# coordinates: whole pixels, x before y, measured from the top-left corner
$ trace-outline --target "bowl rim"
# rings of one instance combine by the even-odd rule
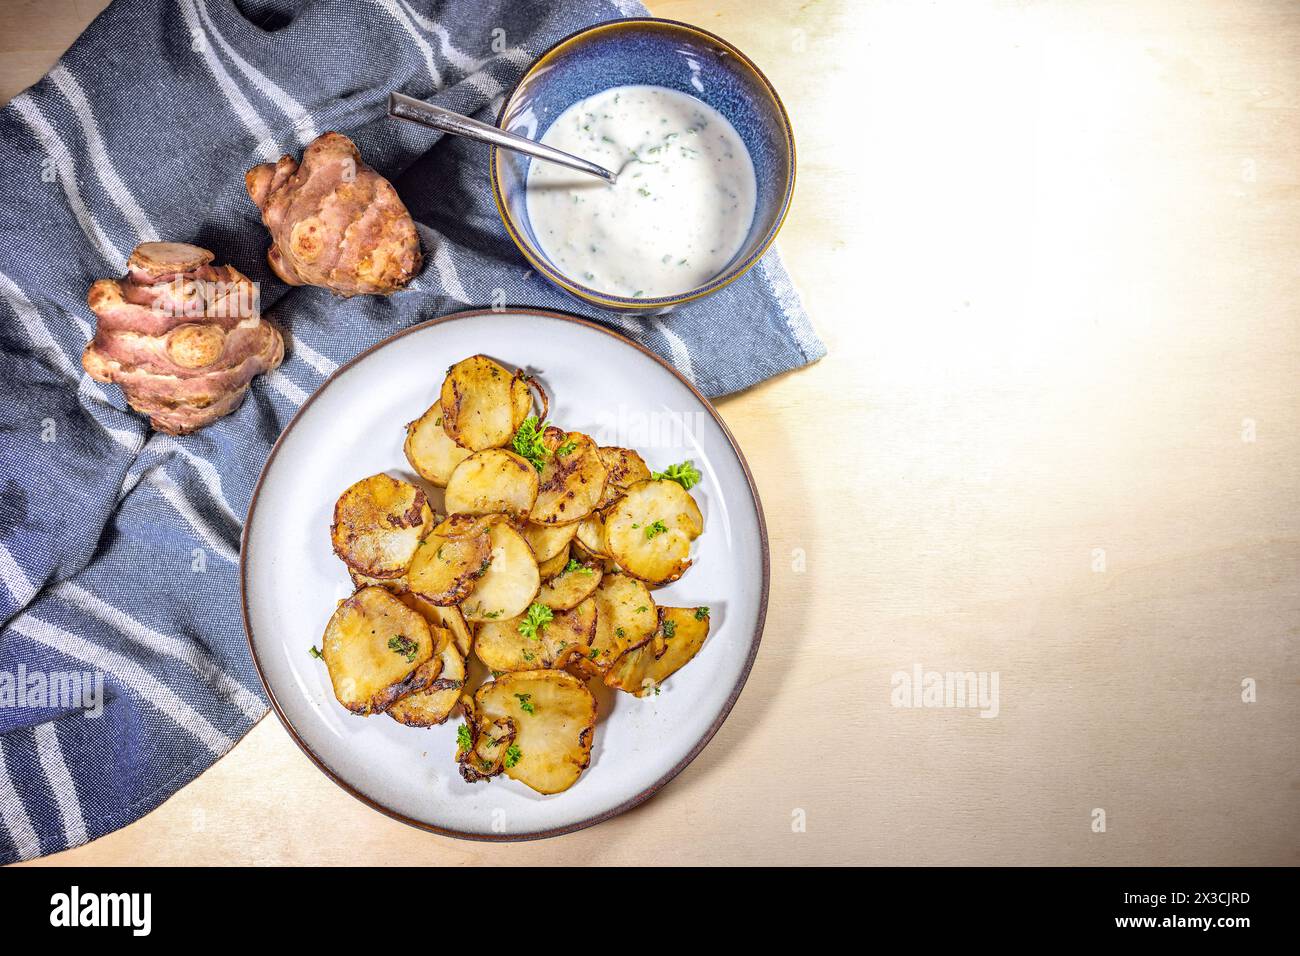
[[[502,129],[505,116],[523,84],[574,42],[600,32],[621,30],[630,26],[654,26],[696,35],[722,47],[749,70],[771,97],[786,141],[790,169],[779,211],[772,225],[753,251],[740,262],[702,285],[682,293],[654,298],[625,297],[606,294],[579,284],[553,267],[532,249],[517,227],[505,204],[498,173],[498,147],[492,147],[489,156],[489,169],[492,194],[500,218],[511,240],[529,264],[554,284],[582,300],[601,307],[622,311],[664,310],[714,293],[735,281],[749,271],[771,247],[789,212],[797,177],[797,153],[793,129],[788,112],[775,87],[754,61],[725,39],[701,27],[672,19],[652,17],[626,17],[609,20],[580,29],[556,41],[534,60],[505,95],[494,125]]]

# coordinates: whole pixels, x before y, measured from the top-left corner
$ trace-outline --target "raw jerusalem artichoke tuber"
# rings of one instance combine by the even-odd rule
[[[274,272],[289,285],[317,285],[345,297],[360,294],[390,294],[406,286],[421,268],[422,258],[414,221],[389,181],[364,163],[354,142],[338,132],[325,132],[306,148],[301,164],[286,154],[277,163],[257,165],[246,173],[246,187],[273,239],[267,258]]]
[[[132,408],[149,416],[154,429],[171,434],[188,434],[235,410],[240,405],[254,376],[277,368],[283,359],[284,345],[278,329],[260,317],[255,285],[232,266],[212,266],[213,253],[195,245],[153,241],[137,246],[130,258],[126,278],[95,281],[88,294],[88,304],[99,320],[95,336],[83,353],[83,367],[95,380],[119,384]]]

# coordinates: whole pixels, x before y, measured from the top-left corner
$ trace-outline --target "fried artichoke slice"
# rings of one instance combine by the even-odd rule
[[[597,615],[595,601],[589,598],[571,610],[555,613],[551,620],[535,629],[527,628],[521,631],[522,616],[508,620],[487,622],[478,627],[474,646],[476,656],[493,672],[508,672],[565,667],[572,657],[589,655],[595,634]]]
[[[552,426],[544,430],[543,441],[548,453],[541,476],[538,497],[529,518],[533,523],[543,525],[567,524],[579,521],[591,513],[601,498],[606,484],[606,471],[601,459],[598,447],[592,439],[578,432],[566,432]]]
[[[688,663],[698,652],[707,638],[710,627],[708,607],[681,608],[659,607],[658,612],[658,628],[652,639],[638,647],[627,649],[610,667],[604,677],[605,684],[643,698],[655,694],[662,683]]]
[[[472,451],[503,447],[509,443],[532,407],[532,390],[527,377],[521,372],[511,373],[498,363],[484,355],[475,355],[457,363],[449,369],[441,389],[442,425],[448,437],[458,445]]]
[[[525,518],[533,507],[538,495],[539,480],[537,471],[528,461],[513,452],[495,448],[472,453],[457,465],[446,484],[445,503],[447,511],[467,515],[503,514],[520,519]]]
[[[434,605],[449,606],[464,600],[474,589],[479,577],[486,572],[492,551],[490,536],[486,531],[462,537],[447,537],[435,530],[420,543],[411,561],[406,575],[409,589]]]
[[[691,542],[703,532],[703,517],[692,496],[675,481],[664,479],[637,482],[629,488],[625,496],[613,505],[605,518],[605,538],[609,555],[626,572],[654,586],[662,586],[678,579],[690,566],[689,554]]]
[[[597,611],[597,626],[592,648],[596,653],[589,658],[595,668],[603,672],[629,648],[638,647],[650,640],[657,628],[656,605],[644,583],[633,577],[623,574],[606,574],[593,594]]]
[[[540,574],[532,552],[522,534],[507,522],[496,522],[488,529],[489,555],[482,573],[472,583],[471,592],[459,602],[465,619],[470,622],[505,620],[524,613],[532,602],[540,586]],[[419,590],[413,582],[413,589]]]
[[[600,564],[594,561],[580,562],[574,560],[566,563],[565,567],[557,574],[544,581],[535,600],[539,603],[556,611],[566,611],[579,605],[593,594],[602,580],[603,572]]]
[[[597,711],[595,699],[582,681],[565,671],[544,669],[502,675],[479,688],[475,695],[475,718],[480,738],[487,727],[496,731],[504,720],[514,727],[514,735],[501,757],[501,769],[508,776],[543,794],[559,793],[569,788],[589,764]],[[491,760],[497,751],[494,747],[486,756]]]
[[[426,689],[438,676],[441,663],[434,655],[435,643],[426,620],[381,587],[365,587],[340,603],[328,623],[322,641],[321,654],[328,670],[336,699],[349,710],[362,716],[383,712],[404,696]]]
[[[446,487],[456,466],[473,453],[451,441],[443,427],[441,402],[436,402],[419,418],[408,424],[404,448],[406,458],[417,474],[437,487]]]
[[[385,579],[399,578],[407,571],[421,539],[433,527],[434,516],[423,491],[413,485],[380,473],[354,483],[340,496],[334,508],[331,538],[334,551],[352,570],[368,578]]]

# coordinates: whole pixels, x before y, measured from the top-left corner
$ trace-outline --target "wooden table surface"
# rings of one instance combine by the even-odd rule
[[[1300,7],[1279,1],[1227,4],[1206,0],[870,2],[863,0],[661,0],[654,13],[701,24],[748,50],[779,88],[798,128],[800,187],[780,244],[830,354],[820,363],[718,404],[750,460],[766,505],[772,547],[772,601],[760,657],[731,719],[691,767],[643,807],[591,830],[538,844],[482,845],[425,835],[368,810],[318,773],[271,715],[211,770],[140,822],[49,863],[469,863],[1292,864],[1299,863],[1300,375]],[[0,100],[35,80],[102,5],[101,0],[7,1],[0,13]],[[895,674],[916,669],[998,675],[998,716],[983,720],[975,709],[898,707]]]

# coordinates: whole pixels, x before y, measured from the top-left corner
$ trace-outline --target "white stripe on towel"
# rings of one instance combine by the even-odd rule
[[[149,444],[155,445],[161,450],[178,453],[192,464],[197,474],[216,502],[229,517],[238,523],[242,523],[242,516],[238,515],[225,497],[220,475],[213,463],[193,452],[183,444],[169,436],[156,432],[151,438]]]
[[[338,364],[319,352],[295,335],[289,332],[290,350],[323,376],[327,377],[338,369]]]
[[[20,859],[25,860],[39,856],[41,852],[40,842],[25,807],[14,786],[5,756],[5,740],[0,736],[0,820],[3,824],[16,848]]]
[[[259,140],[254,153],[259,160],[272,161],[278,157],[279,147],[270,129],[247,99],[240,91],[213,51],[201,23],[193,0],[177,0],[185,21],[188,33],[196,39],[208,69],[246,128]]]
[[[218,666],[199,644],[170,637],[146,625],[82,587],[70,581],[64,581],[52,588],[51,593],[65,600],[71,605],[108,624],[129,639],[153,651],[168,655],[186,664],[251,719],[259,719],[265,711],[265,706],[260,699]]]
[[[302,145],[308,144],[320,134],[306,108],[254,67],[245,61],[228,43],[213,23],[207,11],[205,0],[196,0],[197,10],[208,31],[217,41],[225,53],[248,80],[262,92],[292,121],[297,132],[297,140]]]
[[[427,247],[433,250],[433,265],[439,281],[446,295],[463,303],[469,303],[471,299],[461,283],[446,239],[430,227],[417,222],[416,226]]]
[[[40,762],[57,804],[64,832],[64,845],[70,848],[87,842],[89,838],[76,787],[67,765],[54,723],[48,722],[35,726],[34,733]]]
[[[0,578],[13,596],[17,608],[24,608],[37,593],[38,589],[31,582],[22,568],[4,545],[0,543]]]
[[[210,548],[227,561],[233,564],[238,564],[238,556],[221,538],[202,517],[192,502],[188,499],[162,467],[150,469],[145,477],[162,495]]]
[[[81,125],[92,166],[109,196],[142,241],[158,241],[158,234],[144,212],[117,173],[109,157],[97,124],[81,87],[64,65],[58,64],[48,75],[64,95]]]
[[[214,755],[219,756],[233,746],[233,741],[187,704],[173,691],[128,657],[103,647],[27,613],[15,617],[8,625],[11,629],[29,639],[87,664],[108,674],[203,743]]]
[[[0,293],[10,305],[33,344],[40,350],[50,355],[60,370],[74,377],[79,377],[82,373],[80,365],[73,362],[59,345],[41,318],[39,313],[32,302],[15,282],[4,274],[0,272]]]
[[[127,259],[115,246],[88,210],[78,190],[75,166],[69,150],[32,101],[25,91],[13,99],[11,105],[29,128],[45,150],[48,157],[54,161],[59,181],[74,215],[86,236],[93,242],[105,260],[118,273],[124,273]]]
[[[414,41],[421,51],[436,90],[443,89],[443,82],[439,71],[436,65],[431,47],[420,35],[411,21],[397,4],[391,0],[371,0],[388,12]]]

